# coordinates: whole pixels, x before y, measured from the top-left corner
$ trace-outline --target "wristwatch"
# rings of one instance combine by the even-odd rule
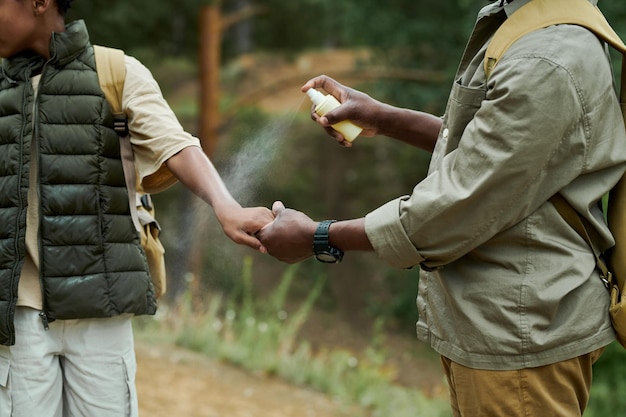
[[[343,257],[343,251],[337,248],[333,247],[329,244],[329,226],[337,220],[324,220],[319,223],[314,235],[313,250],[315,257],[318,261],[325,263],[336,263],[341,261]]]

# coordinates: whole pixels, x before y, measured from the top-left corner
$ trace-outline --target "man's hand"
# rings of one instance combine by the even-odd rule
[[[342,134],[332,128],[331,125],[348,119],[364,129],[360,136],[371,137],[380,133],[377,124],[377,120],[382,104],[364,93],[345,86],[333,79],[325,75],[321,75],[310,80],[301,88],[304,93],[311,88],[320,88],[332,95],[342,104],[325,115],[320,117],[314,110],[314,105],[311,111],[311,117],[314,121],[323,126],[328,134],[336,139],[341,146],[349,147],[353,144],[346,140]]]
[[[292,264],[302,261],[313,255],[313,238],[317,223],[303,213],[295,210],[285,208],[282,202],[278,201],[273,204],[272,210],[276,220],[261,229],[256,235],[270,255],[283,262]]]

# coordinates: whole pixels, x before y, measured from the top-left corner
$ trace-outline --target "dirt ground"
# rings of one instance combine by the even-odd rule
[[[350,410],[321,394],[305,388],[290,385],[277,379],[252,374],[188,351],[170,346],[152,346],[139,342],[136,347],[138,364],[137,385],[140,412],[140,416],[163,417],[181,416],[188,417],[347,417],[351,415]]]
[[[145,342],[140,339],[135,342],[138,367],[136,381],[139,399],[140,416],[147,417],[352,417],[361,414],[323,394],[308,388],[293,385],[274,377],[249,372],[179,347],[166,344]],[[396,370],[396,381],[401,385],[413,387],[430,397],[446,397],[446,392],[441,371],[433,355],[424,354],[415,349],[416,341],[410,337],[395,335],[389,336],[385,344],[388,348],[388,366]],[[317,342],[328,348],[332,347],[357,351],[367,343],[365,339],[341,326],[327,326],[323,317],[318,316],[308,324],[307,332],[316,334]]]

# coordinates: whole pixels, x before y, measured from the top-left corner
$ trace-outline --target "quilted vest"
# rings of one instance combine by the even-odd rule
[[[36,147],[39,167],[38,192],[40,199],[39,218],[40,278],[43,294],[45,320],[109,317],[123,313],[155,314],[156,303],[144,253],[129,213],[129,204],[120,155],[119,139],[113,128],[112,113],[99,86],[93,52],[84,23],[77,21],[67,26],[65,33],[53,33],[50,48],[52,58],[46,62],[40,56],[22,55],[3,61],[0,73],[0,344],[10,345],[15,343],[13,320],[19,278],[24,259],[27,198],[31,160],[31,143]],[[40,72],[41,76],[38,94],[34,94],[30,78]]]

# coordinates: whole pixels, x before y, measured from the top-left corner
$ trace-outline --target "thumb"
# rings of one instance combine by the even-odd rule
[[[284,204],[280,201],[276,201],[274,203],[273,202],[272,211],[275,217],[276,217],[285,210],[285,208]]]
[[[342,104],[329,112],[320,117],[320,121],[323,126],[327,127],[349,119],[348,115],[350,112],[349,106],[344,103],[340,103]]]

